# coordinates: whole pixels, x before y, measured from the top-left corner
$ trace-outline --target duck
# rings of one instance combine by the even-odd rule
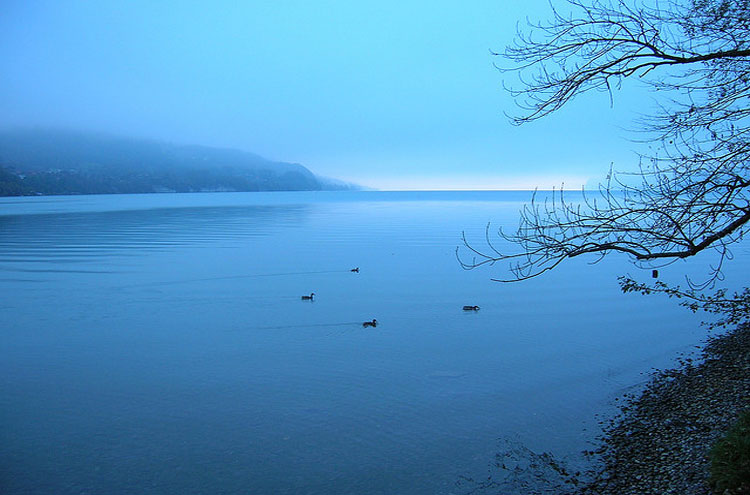
[[[311,293],[308,297],[308,295],[305,295],[301,296],[301,299],[304,300],[313,300],[315,293]]]
[[[468,305],[463,306],[463,308],[464,311],[477,311],[481,308],[480,307],[475,305],[474,306]]]
[[[371,321],[367,321],[363,322],[362,326],[366,328],[367,327],[376,327],[377,325],[377,321],[378,320],[374,319]]]
[[[351,268],[350,272],[359,273],[359,267],[357,267],[352,269]]]

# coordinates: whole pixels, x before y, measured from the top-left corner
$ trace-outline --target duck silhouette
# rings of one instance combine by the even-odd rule
[[[305,295],[301,296],[301,299],[304,300],[313,300],[315,293],[311,293],[308,297],[308,295]]]
[[[377,321],[378,320],[374,319],[371,321],[367,321],[363,322],[362,326],[366,328],[369,327],[376,327],[377,325]]]
[[[477,306],[466,305],[462,307],[464,311],[477,311],[481,308],[478,306]]]

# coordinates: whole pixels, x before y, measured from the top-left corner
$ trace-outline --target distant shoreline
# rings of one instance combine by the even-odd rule
[[[317,175],[301,164],[269,160],[253,153],[234,149],[195,145],[182,145],[89,132],[57,129],[16,129],[0,131],[0,196],[98,194],[130,194],[139,193],[289,191],[357,189],[357,185]]]
[[[534,193],[546,193],[559,192],[555,190],[499,189],[436,189],[432,190],[422,189],[374,189],[362,187],[358,188],[353,187],[348,189],[343,188],[319,189],[280,189],[258,190],[232,190],[228,189],[180,191],[150,191],[128,192],[66,192],[54,193],[28,192],[20,194],[8,194],[0,191],[0,197],[41,197],[64,196],[119,195],[146,194],[193,194],[216,193],[267,193],[278,192],[282,193],[301,192],[352,192],[375,193],[423,193],[427,194],[436,193],[514,193],[527,195],[529,200]],[[575,190],[564,193],[581,193]]]

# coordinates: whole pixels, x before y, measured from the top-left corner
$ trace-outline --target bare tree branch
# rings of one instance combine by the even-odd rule
[[[611,93],[633,77],[659,91],[660,105],[658,112],[638,122],[650,151],[641,155],[638,171],[629,173],[610,172],[607,182],[594,193],[584,191],[581,199],[569,197],[562,189],[539,201],[536,194],[521,212],[519,226],[513,234],[500,230],[491,235],[489,226],[481,249],[466,239],[456,253],[464,269],[504,263],[511,275],[502,281],[524,280],[540,275],[568,259],[589,254],[623,253],[637,263],[660,263],[687,258],[708,250],[717,257],[707,281],[720,280],[724,261],[732,256],[730,246],[742,239],[750,221],[750,3],[725,0],[566,0],[558,2],[549,21],[529,24],[526,32],[520,30],[514,43],[498,55],[507,66],[497,64],[500,71],[518,75],[519,86],[507,88],[515,98],[521,112],[510,117],[515,124],[524,124],[555,112],[577,96],[596,89]]]

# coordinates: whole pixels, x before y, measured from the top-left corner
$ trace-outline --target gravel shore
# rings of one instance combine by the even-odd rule
[[[718,337],[711,337],[702,352],[702,360],[684,360],[680,368],[658,372],[641,394],[628,397],[621,416],[615,419],[605,431],[603,446],[598,452],[603,466],[594,479],[580,491],[585,495],[612,494],[656,494],[705,495],[712,493],[707,483],[709,466],[707,454],[716,439],[723,435],[742,410],[750,408],[750,325],[746,324]]]

